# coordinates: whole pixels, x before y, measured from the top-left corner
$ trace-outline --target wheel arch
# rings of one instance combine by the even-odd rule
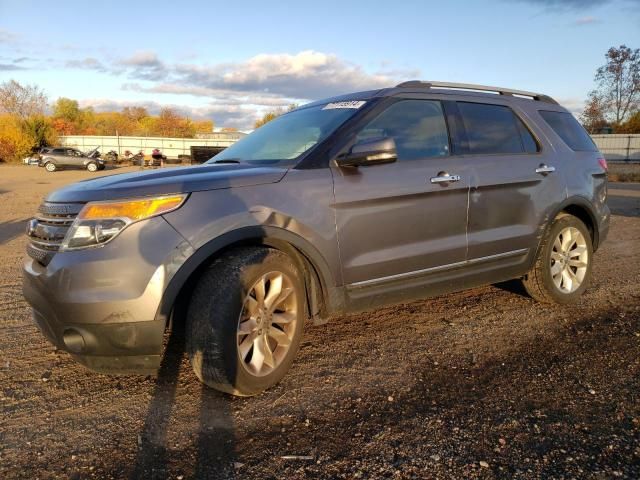
[[[594,253],[597,249],[599,244],[599,227],[595,212],[588,199],[577,196],[567,198],[567,199],[555,208],[548,217],[541,235],[538,242],[538,246],[536,250],[536,259],[541,247],[542,242],[556,217],[563,212],[575,216],[585,224],[591,235],[592,242]]]
[[[336,284],[327,264],[318,250],[307,240],[291,232],[277,227],[265,226],[253,226],[238,229],[224,234],[209,241],[195,251],[180,267],[170,280],[165,290],[155,318],[164,318],[169,320],[166,324],[182,322],[193,286],[204,269],[216,258],[233,248],[245,246],[264,246],[279,250],[289,255],[294,261],[304,276],[307,305],[310,316],[325,316],[330,298],[331,287]]]

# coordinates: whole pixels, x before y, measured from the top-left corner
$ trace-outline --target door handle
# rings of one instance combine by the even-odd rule
[[[545,175],[549,173],[555,172],[555,167],[543,164],[536,168],[534,172]]]
[[[434,184],[441,183],[448,183],[457,182],[461,179],[460,175],[449,175],[449,174],[445,172],[441,172],[437,175],[439,176],[431,177],[430,179],[430,183]]]

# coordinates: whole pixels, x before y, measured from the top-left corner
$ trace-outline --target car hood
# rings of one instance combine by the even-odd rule
[[[175,167],[149,171],[110,175],[78,182],[51,193],[45,198],[49,202],[82,202],[161,195],[176,193],[183,193],[275,183],[281,180],[287,172],[287,168],[279,167],[264,167],[242,164],[209,164],[189,167]]]

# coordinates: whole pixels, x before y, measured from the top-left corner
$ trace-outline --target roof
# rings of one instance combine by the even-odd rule
[[[487,92],[507,96],[525,97],[535,101],[539,101],[556,105],[559,103],[549,96],[535,92],[483,85],[475,84],[457,83],[451,82],[429,81],[413,80],[398,84],[396,88],[440,89],[457,90],[476,92]]]

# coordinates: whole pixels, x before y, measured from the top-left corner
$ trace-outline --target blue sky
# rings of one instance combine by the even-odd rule
[[[489,84],[543,92],[557,98],[575,113],[580,111],[589,90],[593,88],[593,76],[609,47],[625,44],[633,48],[640,48],[640,0],[579,0],[409,1],[382,2],[366,1],[257,1],[227,2],[195,1],[170,2],[134,1],[122,2],[0,0],[0,82],[10,79],[40,85],[52,100],[64,95],[101,110],[141,104],[154,112],[166,104],[197,117],[213,118],[217,125],[250,128],[257,116],[270,109],[351,91],[380,87],[415,78]]]

